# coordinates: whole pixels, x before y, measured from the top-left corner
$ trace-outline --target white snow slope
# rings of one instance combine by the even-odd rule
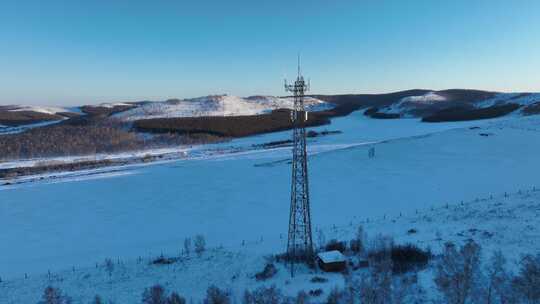
[[[407,114],[410,110],[420,109],[441,102],[447,101],[447,98],[434,92],[429,92],[425,94],[417,96],[410,96],[402,98],[390,106],[381,109],[381,112],[386,113],[398,113]],[[522,105],[520,106],[525,106],[540,102],[540,93],[499,93],[492,98],[484,100],[478,100],[472,104],[477,108],[484,108],[512,103]]]
[[[63,120],[55,120],[53,121],[48,121],[30,124],[23,125],[15,127],[6,126],[0,125],[0,135],[2,135],[20,133],[30,129],[43,127],[46,126],[50,125],[55,124],[62,121]]]
[[[481,102],[476,104],[477,107],[481,108],[512,103],[518,104],[524,106],[530,105],[535,103],[540,102],[540,93],[500,93],[494,97]]]
[[[52,285],[68,293],[75,303],[86,303],[97,294],[107,301],[118,303],[139,303],[143,290],[158,283],[170,291],[175,291],[198,303],[203,299],[208,286],[213,285],[229,290],[235,302],[240,301],[244,290],[253,290],[261,286],[278,286],[287,296],[294,296],[301,290],[307,291],[319,289],[323,290],[323,294],[314,300],[324,300],[333,287],[344,287],[345,279],[341,274],[323,273],[301,267],[297,269],[295,278],[290,278],[289,270],[277,262],[278,274],[270,279],[262,282],[255,279],[255,274],[264,268],[266,257],[256,253],[256,248],[265,244],[266,240],[262,239],[242,245],[234,251],[228,251],[221,248],[211,248],[200,257],[193,253],[173,252],[172,256],[179,259],[169,265],[152,265],[157,256],[142,256],[133,260],[114,259],[114,265],[110,275],[102,260],[94,266],[68,269],[6,281],[0,284],[0,303],[37,303],[45,287]],[[353,238],[358,225],[362,225],[367,233],[368,240],[380,235],[393,236],[398,244],[415,243],[424,248],[428,247],[439,253],[446,240],[461,244],[471,239],[481,245],[483,255],[487,258],[496,250],[502,250],[513,266],[521,254],[540,251],[540,188],[531,188],[496,196],[481,198],[466,202],[454,202],[438,207],[418,210],[413,213],[364,219],[356,218],[341,225],[321,227],[326,240],[332,239],[347,240]],[[420,272],[426,288],[430,288],[431,269]],[[437,292],[433,289],[428,289],[428,300],[437,300]],[[310,281],[314,276],[323,277],[328,281],[319,283]]]
[[[43,275],[48,270],[62,275],[54,282],[79,299],[97,290],[126,299],[139,299],[141,288],[157,282],[167,282],[187,296],[190,289],[196,299],[209,283],[233,277],[236,270],[243,279],[262,267],[262,255],[283,251],[288,224],[290,168],[286,161],[290,153],[289,147],[233,153],[235,147],[288,138],[290,132],[279,132],[212,146],[223,154],[134,169],[129,174],[103,179],[33,183],[16,187],[0,186],[0,221],[5,228],[0,235],[1,253],[0,258],[1,294],[22,294],[34,301],[48,282]],[[310,180],[314,229],[345,237],[357,223],[365,223],[369,217],[368,234],[390,233],[404,240],[408,238],[427,244],[436,244],[437,229],[445,237],[460,240],[471,236],[480,238],[486,247],[498,245],[515,254],[539,251],[538,194],[530,192],[540,171],[540,117],[508,118],[476,122],[428,124],[411,119],[391,120],[372,120],[357,112],[334,121],[332,125],[317,129],[343,130],[343,134],[310,139]],[[221,253],[217,263],[173,266],[163,273],[134,266],[137,257],[154,257],[162,253],[177,256],[184,238],[204,234],[210,247],[224,245],[224,251],[246,256],[223,261]],[[103,270],[90,270],[97,262],[118,257],[134,270],[119,271],[113,279],[119,285],[103,283]],[[520,188],[523,195],[504,200],[502,193],[516,193]],[[376,158],[368,158],[369,147],[376,147]],[[460,209],[461,200],[471,203],[472,208]],[[406,236],[408,228],[417,228],[418,234]],[[217,276],[208,280],[202,275],[211,271]],[[474,202],[492,195],[494,200]],[[31,281],[24,281],[24,273],[28,273]],[[189,267],[207,267],[211,270],[194,269]],[[73,275],[69,274],[73,265],[76,270]],[[249,246],[242,250],[244,241]]]
[[[445,101],[446,99],[445,97],[437,94],[438,93],[433,92],[429,92],[425,94],[418,96],[411,96],[405,97],[401,99],[401,102],[408,102],[421,103],[428,104],[435,103],[439,101]]]
[[[60,107],[45,106],[23,105],[18,105],[14,106],[6,106],[7,109],[8,107],[8,111],[14,112],[21,111],[25,111],[36,112],[54,115],[55,114],[65,112],[72,112],[72,110],[68,108]]]
[[[252,115],[265,113],[275,109],[284,108],[293,108],[293,98],[283,98],[268,96],[257,96],[245,98],[235,96],[221,95],[209,96],[183,100],[171,100],[163,102],[150,102],[139,105],[137,107],[114,115],[114,117],[127,121],[132,121],[141,119],[156,118],[185,117],[214,116],[229,116]],[[323,101],[313,98],[307,97],[305,101],[307,108],[311,111],[321,110],[331,108],[331,105]]]

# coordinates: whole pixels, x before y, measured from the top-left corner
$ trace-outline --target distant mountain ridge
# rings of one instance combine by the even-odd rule
[[[255,115],[267,113],[279,109],[293,109],[293,99],[270,96],[253,96],[244,98],[235,96],[223,95],[211,95],[203,97],[182,100],[172,99],[162,102],[154,102],[139,104],[130,109],[114,114],[113,117],[124,121],[134,121],[143,119],[166,118],[203,117],[210,116],[236,116]],[[310,111],[319,111],[332,108],[331,104],[312,97],[306,97],[305,102],[306,108]]]
[[[429,121],[438,121],[432,117],[443,114],[445,120],[476,119],[475,111],[482,110],[492,113],[496,117],[514,112],[524,115],[540,114],[540,93],[503,93],[470,89],[455,89],[441,90],[413,89],[409,90],[380,94],[311,95],[305,98],[308,111],[324,111],[336,106],[342,116],[359,109],[367,109],[366,114],[374,118],[404,118],[417,117]],[[144,119],[190,117],[259,115],[279,109],[292,109],[292,97],[282,97],[258,95],[246,97],[241,97],[226,95],[210,95],[188,99],[171,99],[164,101],[114,102],[95,105],[88,105],[72,108],[11,105],[13,106],[0,106],[0,125],[15,126],[58,120],[64,120],[84,114],[92,116],[112,117],[125,121],[134,121]],[[488,119],[493,115],[487,115]]]
[[[376,118],[388,119],[403,118],[420,118],[427,122],[450,121],[468,120],[492,118],[515,113],[521,115],[531,115],[540,113],[540,93],[503,93],[468,89],[432,90],[417,89],[384,94],[329,95],[328,96],[320,95],[314,96],[320,99],[340,105],[361,108],[367,108],[366,115]]]
[[[81,114],[68,108],[57,107],[39,106],[13,105],[9,105],[7,106],[0,106],[0,125],[11,126],[15,126],[39,123],[50,121],[61,120],[67,119]]]

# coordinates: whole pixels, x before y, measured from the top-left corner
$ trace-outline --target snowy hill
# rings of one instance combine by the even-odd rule
[[[41,179],[29,184],[0,186],[0,221],[8,228],[0,236],[0,243],[7,245],[0,256],[1,273],[0,303],[35,303],[46,286],[50,284],[61,288],[74,298],[74,303],[86,303],[97,293],[118,303],[138,302],[143,288],[158,283],[198,302],[210,283],[233,289],[238,300],[243,289],[262,285],[252,278],[264,265],[266,255],[282,252],[285,248],[289,209],[290,147],[255,149],[253,145],[290,138],[290,132],[277,132],[189,150],[185,159],[157,164],[136,166],[88,177]],[[382,234],[393,235],[399,243],[412,242],[439,251],[442,241],[451,240],[460,243],[472,239],[480,243],[487,255],[496,248],[502,250],[512,262],[521,254],[539,252],[539,185],[534,182],[540,169],[540,116],[508,117],[491,120],[433,124],[421,123],[418,119],[376,120],[365,117],[361,111],[333,120],[331,128],[343,133],[309,139],[311,200],[315,232],[322,231],[326,238],[349,239],[358,225],[363,224],[370,235]],[[285,270],[279,266],[279,273],[265,284],[276,284],[291,296],[301,289],[323,289],[325,297],[333,286],[342,284],[343,276],[327,275],[328,283],[316,285],[309,281],[315,275],[308,270],[301,272],[294,281],[289,279]],[[168,265],[150,265],[150,261],[162,253],[172,257],[179,257],[184,239],[199,234],[206,236],[208,247],[224,249],[211,250],[199,258],[193,256]],[[115,261],[114,271],[110,276],[102,265],[107,257]],[[368,158],[368,148],[376,148],[375,158]],[[329,126],[313,128],[319,132]]]
[[[286,231],[288,210],[290,169],[286,161],[290,156],[290,147],[263,150],[243,149],[252,145],[289,138],[290,132],[279,132],[188,151],[188,156],[196,157],[159,165],[125,169],[131,174],[107,179],[72,179],[72,183],[55,179],[18,186],[0,186],[1,203],[0,221],[12,228],[1,236],[2,242],[19,245],[6,248],[0,258],[0,263],[5,265],[2,276],[15,275],[35,269],[41,271],[84,264],[89,259],[98,261],[111,256],[136,256],[144,252],[158,252],[176,248],[184,237],[201,233],[207,236],[209,243],[236,246],[244,240],[269,239],[267,250],[274,251],[283,247],[278,234]],[[431,205],[437,205],[484,196],[495,191],[515,191],[518,187],[531,186],[539,169],[538,161],[540,131],[538,116],[482,122],[481,129],[468,129],[479,122],[427,124],[412,119],[392,120],[372,120],[358,112],[334,121],[332,127],[344,133],[310,140],[309,149],[313,156],[310,163],[314,223],[319,227],[350,221],[353,216],[372,217],[401,211],[405,213]],[[89,227],[83,231],[85,243],[79,242],[81,235],[74,232],[73,225]],[[369,159],[367,151],[371,145],[377,150],[375,159]],[[76,251],[65,247],[65,243],[78,243]],[[528,147],[521,150],[507,148],[520,146]],[[172,223],[177,223],[179,229],[170,229]],[[134,235],[133,230],[140,231],[141,225],[146,228]],[[45,217],[53,209],[54,216]]]
[[[67,119],[67,118],[80,115],[75,109],[70,108],[46,106],[11,105],[6,106],[0,106],[0,124],[5,126],[16,127],[22,127],[25,129],[35,127],[39,127],[40,123],[44,123],[54,121],[59,121]],[[0,134],[5,133],[5,129],[0,128]],[[16,132],[11,130],[8,132]]]
[[[16,105],[12,106],[4,106],[0,107],[3,110],[11,112],[19,112],[23,111],[28,112],[34,112],[54,115],[55,114],[73,112],[68,108],[60,107],[46,106],[24,105]]]
[[[531,107],[540,104],[540,93],[493,93],[485,92],[486,96],[477,97],[460,94],[456,96],[455,90],[448,90],[446,91],[429,91],[425,94],[408,96],[399,99],[387,106],[379,108],[378,112],[388,114],[397,114],[403,117],[423,117],[431,115],[442,110],[457,108],[473,111],[477,109],[484,109],[509,105],[516,105],[516,108],[521,110],[515,112],[521,114],[536,114],[531,112]]]
[[[241,299],[245,290],[253,290],[262,286],[276,286],[287,296],[295,296],[300,291],[322,290],[322,295],[310,298],[316,302],[322,302],[335,287],[343,288],[351,278],[340,273],[326,273],[304,267],[298,268],[296,276],[291,278],[287,266],[276,262],[277,274],[266,281],[259,281],[255,277],[268,261],[268,257],[257,252],[258,247],[264,246],[264,239],[243,244],[233,251],[222,248],[210,248],[200,256],[183,252],[181,248],[167,256],[173,263],[161,265],[153,263],[159,256],[146,255],[133,259],[113,258],[111,267],[100,261],[90,267],[74,267],[7,281],[0,283],[0,303],[37,303],[45,287],[51,285],[61,289],[71,297],[74,303],[87,303],[96,295],[115,303],[138,303],[144,289],[159,283],[168,290],[175,291],[197,303],[202,301],[209,286],[214,285],[227,290],[235,302]],[[355,219],[345,224],[324,227],[316,233],[328,239],[349,240],[355,237],[356,231],[360,224],[366,233],[366,239],[372,239],[380,235],[391,236],[399,244],[413,243],[439,252],[448,240],[460,245],[472,239],[482,246],[483,256],[488,257],[497,250],[501,250],[511,263],[511,269],[516,268],[521,254],[540,250],[540,189],[532,188],[495,196],[480,198],[466,202],[452,202],[441,207],[421,209],[410,215],[397,215],[366,219]],[[428,268],[419,273],[425,288],[431,287],[432,269]],[[424,300],[437,301],[438,292],[432,287],[424,296]]]
[[[283,108],[291,109],[293,106],[293,99],[268,96],[254,96],[245,98],[241,97],[224,95],[214,95],[210,96],[182,100],[174,99],[161,102],[149,102],[141,103],[135,108],[114,115],[112,116],[125,121],[133,121],[141,119],[158,118],[185,117],[218,116],[229,116],[252,115],[266,113],[272,110]],[[327,109],[332,107],[332,105],[320,100],[308,97],[304,100],[309,111],[317,111]]]
[[[500,93],[492,98],[476,103],[475,105],[480,108],[484,108],[486,107],[502,105],[510,103],[518,104],[522,106],[528,106],[533,105],[540,102],[540,93]]]

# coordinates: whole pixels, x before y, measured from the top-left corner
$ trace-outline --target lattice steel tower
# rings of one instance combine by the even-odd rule
[[[308,176],[305,123],[309,117],[304,105],[304,94],[309,88],[309,82],[307,85],[300,71],[300,60],[298,57],[298,75],[294,84],[289,84],[285,80],[285,90],[294,94],[294,108],[291,114],[291,119],[293,127],[293,146],[291,196],[289,226],[288,235],[287,254],[291,264],[291,276],[294,276],[294,262],[303,262],[312,260],[313,256],[310,204],[308,181]]]

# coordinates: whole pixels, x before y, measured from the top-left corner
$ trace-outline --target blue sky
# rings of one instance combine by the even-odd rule
[[[313,93],[329,94],[348,93],[374,93],[416,88],[440,89],[451,88],[471,88],[506,91],[540,91],[540,1],[529,0],[493,1],[380,0],[334,1],[158,1],[77,1],[8,1],[0,0],[0,104],[24,103],[70,105],[99,102],[192,97],[224,93],[243,96],[255,94],[283,95],[282,78],[294,78],[297,52],[301,52],[304,74],[311,79]]]

